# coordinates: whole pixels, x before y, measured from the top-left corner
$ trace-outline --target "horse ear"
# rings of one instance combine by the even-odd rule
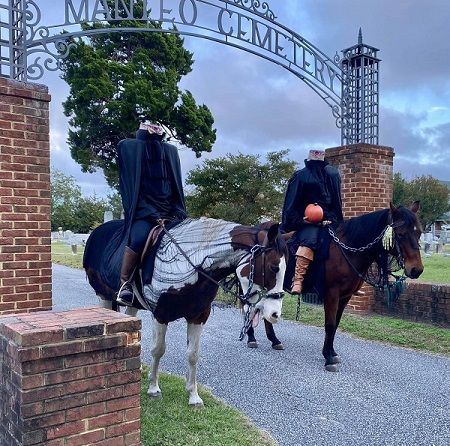
[[[415,202],[411,205],[410,209],[413,213],[417,213],[420,209],[420,201],[416,200],[418,201],[413,201]]]
[[[274,243],[277,238],[279,234],[279,223],[274,223],[268,230],[267,238],[268,242],[268,245],[270,245]]]
[[[390,204],[390,209],[392,217],[393,219],[394,217],[394,216],[398,214],[399,211],[398,210],[393,204],[390,200],[389,206]]]

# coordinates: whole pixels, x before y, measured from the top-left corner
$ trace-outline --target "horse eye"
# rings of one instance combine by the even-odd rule
[[[270,270],[275,273],[278,273],[280,270],[281,269],[277,266],[270,266]]]

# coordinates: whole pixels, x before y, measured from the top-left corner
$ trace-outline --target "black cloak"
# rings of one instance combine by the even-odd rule
[[[303,220],[305,209],[308,204],[315,203],[319,204],[322,208],[324,212],[324,219],[338,222],[343,220],[341,192],[341,182],[338,170],[332,166],[326,161],[312,160],[305,160],[305,166],[303,169],[296,171],[289,181],[285,197],[282,215],[282,225],[281,229],[286,232],[301,230],[305,224]]]
[[[153,195],[151,201],[145,202],[148,209],[146,217],[155,222],[159,218],[170,218],[174,220],[183,220],[187,217],[183,189],[180,162],[177,147],[163,141],[159,135],[151,135],[145,130],[139,130],[136,135],[136,139],[126,139],[121,141],[118,146],[118,162],[120,177],[119,185],[124,212],[124,220],[112,221],[104,224],[102,233],[104,240],[99,240],[91,235],[87,242],[95,245],[104,244],[97,250],[91,250],[91,258],[83,260],[83,266],[92,268],[99,272],[102,279],[112,289],[120,289],[120,268],[125,248],[128,244],[132,224],[136,218],[140,198],[141,178],[145,174],[145,181],[151,183],[153,174],[142,170],[148,167],[148,154],[156,153],[161,154],[155,165],[160,175],[153,180],[160,182],[165,181],[170,183],[171,191],[170,199],[171,209],[168,213],[167,203],[160,200],[157,193]],[[152,184],[146,183],[148,191],[152,191]],[[92,252],[98,252],[98,256],[93,257]]]

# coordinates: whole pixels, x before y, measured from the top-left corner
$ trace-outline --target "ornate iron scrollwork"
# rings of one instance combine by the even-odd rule
[[[256,14],[260,15],[268,19],[273,21],[277,18],[267,2],[262,2],[259,0],[233,0],[234,4],[239,5],[246,9],[251,11]]]
[[[337,53],[330,58],[304,38],[281,24],[266,0],[178,0],[178,7],[164,8],[163,2],[154,2],[153,8],[146,14],[136,16],[131,6],[126,18],[120,11],[119,5],[126,6],[127,2],[112,1],[107,3],[113,10],[107,11],[106,2],[95,0],[56,0],[55,8],[60,7],[61,21],[56,24],[41,23],[42,16],[38,0],[0,0],[0,11],[7,11],[8,20],[0,23],[0,75],[22,80],[34,81],[40,79],[46,71],[57,71],[61,68],[71,49],[82,39],[103,32],[165,32],[204,38],[238,48],[282,66],[313,89],[330,108],[337,127],[341,129],[342,142],[378,142],[378,60],[376,56],[377,49],[363,44],[361,32],[357,45],[343,50],[341,56]],[[107,25],[101,29],[78,30],[81,23],[118,22],[123,20],[131,22],[130,27],[116,27],[110,30]],[[364,75],[370,82],[371,89],[366,95],[360,94],[361,88],[358,71],[363,66]],[[133,27],[132,21],[146,22],[150,20],[161,23],[160,29]],[[355,64],[355,58],[367,58],[368,64]],[[203,19],[198,12],[209,9],[209,13]],[[10,41],[2,39],[6,34]]]
[[[77,45],[75,41],[68,42],[67,38],[60,38],[53,41],[43,43],[42,47],[31,50],[26,55],[30,57],[35,53],[44,53],[48,56],[42,60],[42,56],[35,57],[33,61],[27,65],[27,76],[29,80],[35,80],[40,79],[43,75],[45,70],[50,71],[56,71],[60,70],[63,62],[67,57],[71,49]],[[45,28],[39,29],[39,33],[43,38],[46,32]],[[49,47],[54,45],[54,51]]]

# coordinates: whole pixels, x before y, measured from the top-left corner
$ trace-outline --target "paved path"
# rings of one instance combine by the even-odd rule
[[[338,373],[324,372],[321,352],[324,330],[283,321],[276,327],[278,336],[286,346],[286,351],[273,351],[264,337],[262,328],[256,329],[260,344],[260,349],[251,350],[237,340],[241,321],[238,311],[217,308],[205,327],[202,339],[202,353],[199,368],[199,381],[211,389],[215,395],[246,413],[256,425],[269,431],[281,446],[357,445],[422,446],[450,446],[450,359],[356,339],[341,333],[337,334],[336,347],[344,361]],[[96,299],[85,278],[84,272],[54,265],[53,292],[55,310],[93,305]],[[168,348],[161,365],[163,370],[182,375],[186,372],[185,348],[186,342],[185,321],[178,321],[170,325],[168,332]],[[141,311],[143,322],[143,361],[150,364],[150,314]],[[187,394],[179,397],[187,402]]]

